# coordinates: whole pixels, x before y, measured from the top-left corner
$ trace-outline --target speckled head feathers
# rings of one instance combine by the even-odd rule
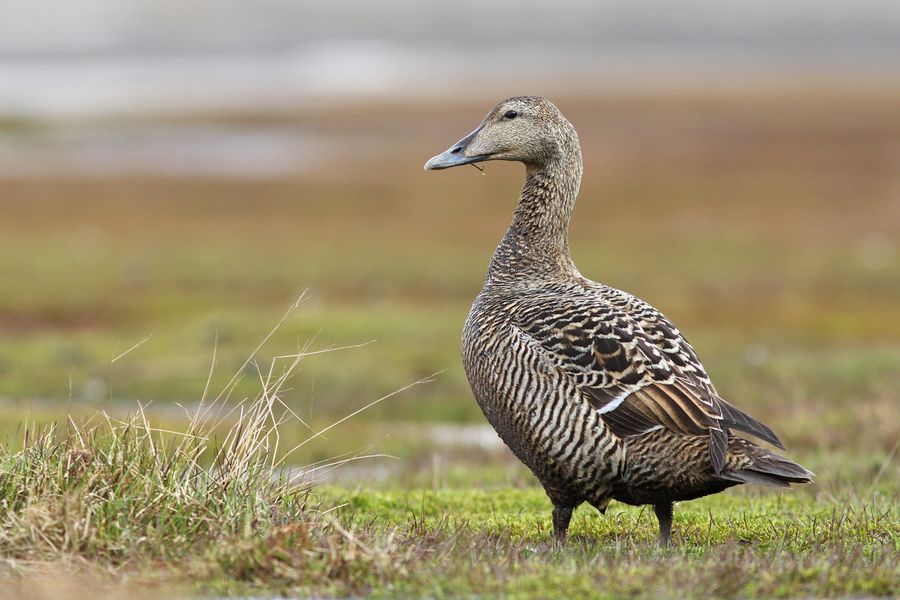
[[[502,160],[522,162],[531,167],[539,167],[550,163],[563,161],[567,156],[580,155],[578,138],[574,128],[553,103],[544,98],[533,96],[519,96],[503,100],[492,109],[473,132],[459,141],[446,151],[428,161],[425,166],[426,170],[434,170],[489,160]]]

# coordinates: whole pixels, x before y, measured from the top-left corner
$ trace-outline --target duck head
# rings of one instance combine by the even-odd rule
[[[519,161],[530,167],[538,166],[563,158],[573,147],[578,152],[578,140],[574,129],[552,102],[540,97],[523,96],[506,99],[495,106],[485,117],[478,127],[444,152],[430,159],[424,166],[424,170],[437,170],[492,160]]]

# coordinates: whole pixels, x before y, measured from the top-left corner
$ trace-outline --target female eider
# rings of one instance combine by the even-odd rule
[[[492,160],[518,161],[525,164],[526,178],[513,221],[493,255],[482,291],[476,298],[463,328],[462,351],[464,366],[472,391],[488,421],[520,460],[532,470],[553,503],[553,526],[557,541],[563,544],[573,510],[585,501],[603,512],[612,499],[635,505],[652,505],[659,522],[659,544],[670,545],[673,503],[705,496],[747,482],[784,487],[812,481],[812,473],[799,465],[732,433],[740,430],[783,449],[772,429],[720,398],[691,345],[662,313],[634,296],[583,277],[572,262],[568,246],[568,228],[583,170],[579,141],[574,128],[552,103],[540,97],[513,97],[498,104],[473,132],[424,165],[429,171]]]

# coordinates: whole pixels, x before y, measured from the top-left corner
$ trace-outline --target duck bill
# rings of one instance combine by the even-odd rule
[[[476,155],[468,156],[466,153],[468,147],[481,129],[480,127],[449,148],[448,150],[428,160],[424,166],[424,170],[439,170],[483,161],[488,159],[490,155]]]

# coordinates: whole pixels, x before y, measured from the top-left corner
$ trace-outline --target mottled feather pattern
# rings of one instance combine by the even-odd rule
[[[529,289],[513,318],[516,326],[537,341],[556,365],[569,373],[580,389],[584,398],[603,414],[606,422],[620,436],[641,434],[660,425],[684,434],[711,436],[710,454],[715,468],[721,471],[727,440],[722,422],[723,415],[716,394],[692,348],[659,312],[648,308],[646,304],[621,291],[581,279],[570,282],[550,284],[547,288]]]

